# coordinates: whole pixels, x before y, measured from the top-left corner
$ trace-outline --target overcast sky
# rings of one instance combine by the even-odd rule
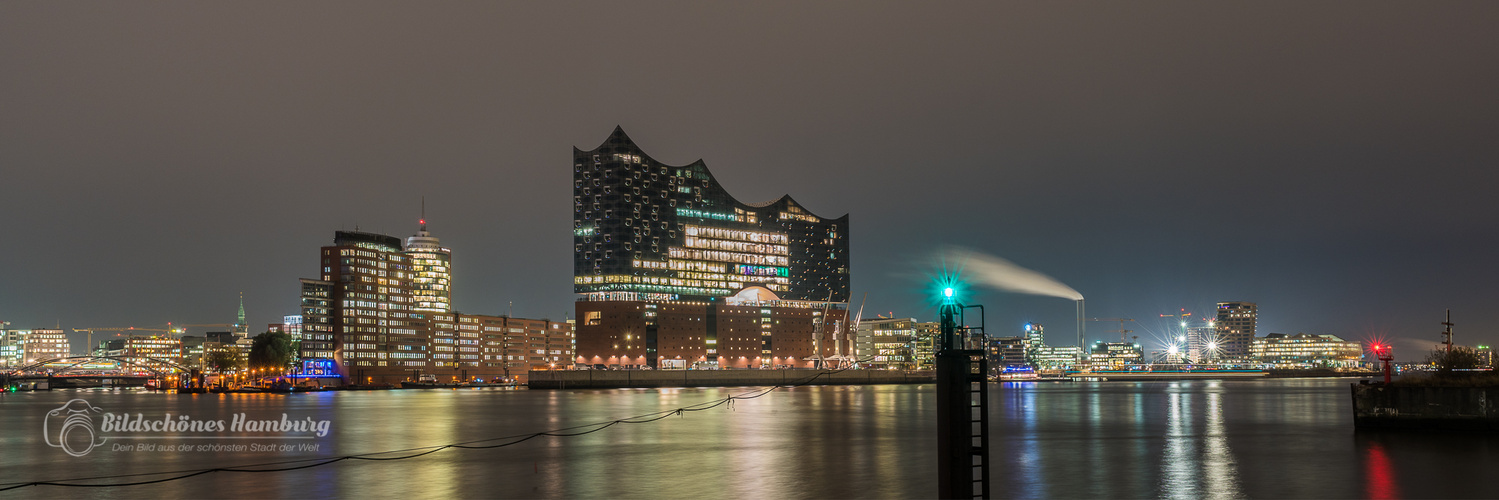
[[[1208,315],[1217,301],[1248,300],[1260,306],[1260,333],[1331,333],[1353,339],[1398,338],[1399,358],[1417,358],[1437,340],[1444,308],[1452,308],[1459,343],[1499,343],[1499,201],[1499,39],[1499,2],[981,2],[932,5],[926,2],[0,2],[0,196],[4,203],[0,316],[15,327],[94,327],[233,322],[240,291],[255,330],[297,311],[298,278],[318,275],[318,251],[342,228],[411,236],[425,195],[430,230],[454,251],[455,305],[468,312],[553,318],[571,314],[570,148],[594,149],[618,124],[657,160],[680,165],[702,158],[731,194],[748,203],[789,194],[821,216],[850,216],[854,305],[867,294],[866,313],[933,319],[922,281],[939,244],[979,249],[1054,277],[1087,296],[1088,316],[1137,318],[1143,341],[1165,326],[1158,315],[1182,309]],[[1071,301],[981,291],[969,300],[987,305],[991,333],[1015,332],[1026,320],[1044,323],[1057,346],[1075,335]],[[1107,338],[1116,326],[1093,324],[1089,340]]]

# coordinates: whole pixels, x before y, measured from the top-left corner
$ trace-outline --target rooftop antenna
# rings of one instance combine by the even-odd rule
[[[421,217],[419,221],[420,223],[420,231],[424,233],[428,230],[426,229],[425,214],[425,208],[424,195],[421,198]]]

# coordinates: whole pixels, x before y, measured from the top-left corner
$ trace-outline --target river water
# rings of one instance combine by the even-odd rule
[[[152,485],[106,488],[32,486],[0,493],[0,497],[199,498],[455,497],[642,498],[928,498],[936,496],[935,396],[931,385],[800,387],[650,423],[623,425],[576,437],[541,437],[508,447],[478,450],[448,449],[409,460],[340,462],[302,470],[266,473],[220,472]],[[1410,498],[1499,497],[1499,436],[1354,433],[1347,379],[1277,379],[1253,381],[995,383],[991,395],[992,489],[997,498]],[[179,471],[397,450],[550,430],[644,414],[754,391],[750,388],[561,391],[420,390],[258,395],[185,395],[131,391],[59,391],[0,395],[0,483]],[[328,421],[326,436],[305,432],[162,432],[100,429],[103,413],[93,414],[94,428],[106,441],[89,450],[81,432],[68,435],[75,458],[57,446],[58,418],[47,413],[78,398],[107,414],[139,414],[149,421],[170,418],[233,423],[238,413],[249,420]],[[165,476],[135,476],[92,483],[153,479]]]

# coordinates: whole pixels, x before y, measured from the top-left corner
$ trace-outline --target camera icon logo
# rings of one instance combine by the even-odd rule
[[[81,399],[72,399],[62,406],[48,412],[44,420],[44,438],[47,445],[60,448],[69,455],[76,457],[84,456],[96,447],[102,445],[105,441],[96,431],[93,418],[94,414],[102,413],[102,410]]]

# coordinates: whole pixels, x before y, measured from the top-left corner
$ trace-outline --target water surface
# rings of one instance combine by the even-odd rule
[[[1499,488],[1488,476],[1499,467],[1499,437],[1466,435],[1354,433],[1347,379],[1281,379],[1253,381],[998,383],[991,389],[992,488],[997,498],[1439,498],[1499,496]],[[217,473],[155,485],[93,490],[36,486],[0,493],[15,498],[59,495],[111,498],[226,497],[471,497],[674,498],[716,496],[755,498],[926,498],[936,496],[935,397],[931,385],[803,387],[776,391],[764,397],[644,424],[622,425],[578,437],[542,437],[509,447],[485,450],[446,450],[412,460],[338,463],[305,470],[259,474]],[[185,395],[128,391],[59,391],[0,395],[0,483],[193,469],[405,449],[562,428],[654,412],[754,391],[750,388],[536,391],[422,390],[262,395]],[[79,458],[47,445],[42,435],[46,412],[78,397],[105,411],[229,420],[238,412],[254,417],[331,420],[329,436],[295,442],[317,445],[318,451],[230,452],[115,451],[116,439]],[[134,440],[165,445],[186,440]]]

